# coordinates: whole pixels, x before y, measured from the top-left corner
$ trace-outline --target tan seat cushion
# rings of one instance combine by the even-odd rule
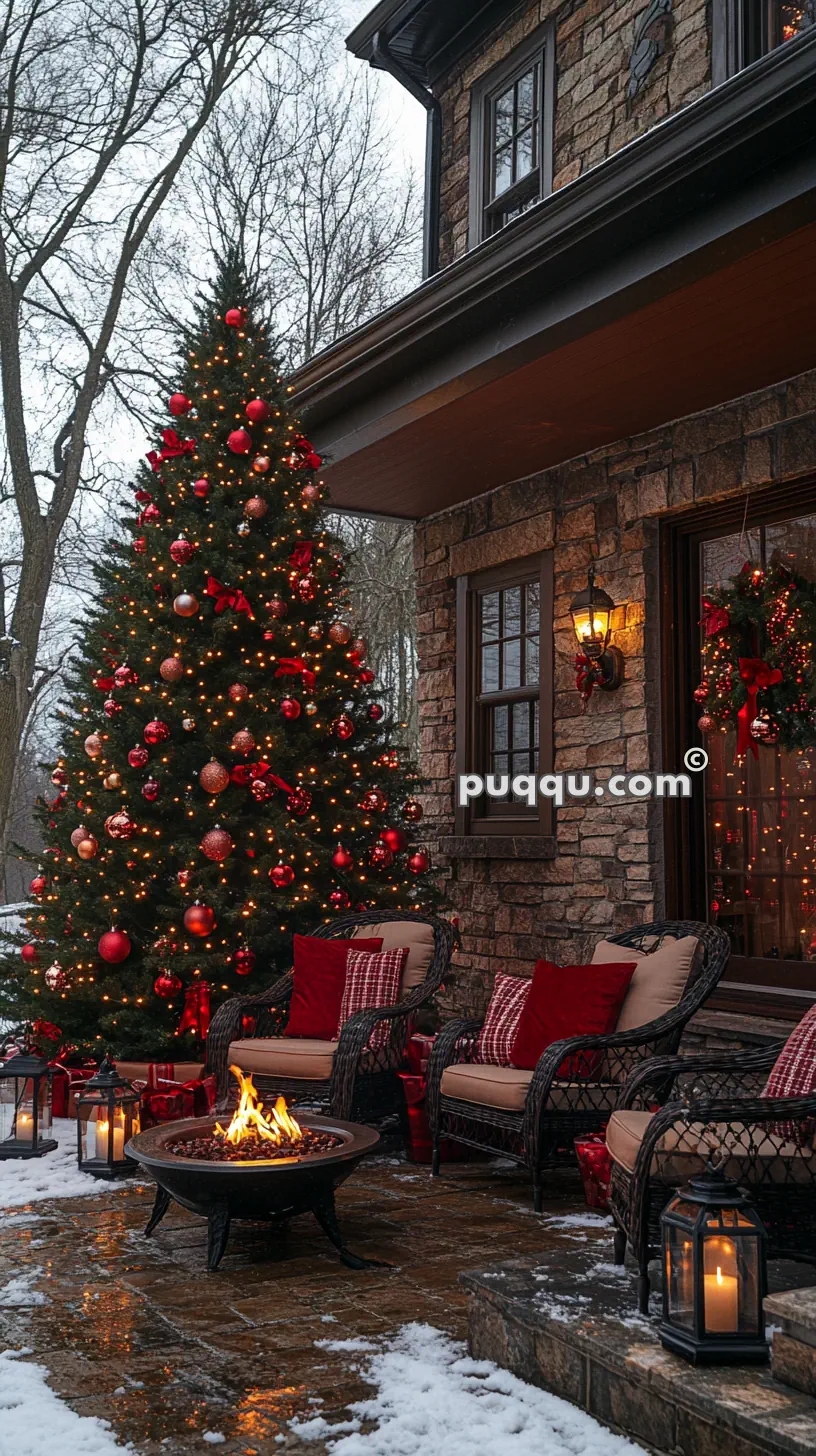
[[[816,1176],[816,1157],[810,1148],[802,1149],[771,1131],[770,1127],[746,1126],[734,1123],[703,1126],[699,1124],[676,1125],[667,1130],[656,1146],[651,1173],[666,1180],[682,1183],[703,1171],[712,1152],[725,1156],[718,1166],[725,1176],[740,1181],[786,1183],[810,1183]],[[630,1173],[634,1171],[637,1156],[652,1114],[648,1112],[621,1110],[613,1113],[609,1119],[606,1138],[608,1150],[613,1160]]]
[[[229,1050],[229,1064],[239,1066],[243,1072],[303,1079],[327,1079],[331,1076],[334,1056],[339,1042],[304,1038],[249,1038],[231,1044]]]
[[[510,1111],[523,1111],[533,1071],[489,1064],[455,1064],[445,1069],[441,1081],[441,1091],[444,1096]],[[555,1083],[551,1089],[548,1107],[555,1110],[592,1110],[596,1107],[607,1112],[613,1106],[620,1089],[616,1084],[582,1083]]]
[[[383,951],[407,946],[409,952],[401,978],[400,993],[401,998],[421,984],[425,978],[433,956],[434,946],[434,931],[432,925],[409,921],[391,921],[357,927],[352,933],[352,938],[381,937]]]
[[[647,953],[603,940],[595,946],[591,963],[595,965],[633,960],[637,963],[614,1030],[623,1031],[642,1026],[660,1017],[678,1005],[684,993],[702,945],[696,937],[688,936],[678,940],[666,939],[658,950]]]

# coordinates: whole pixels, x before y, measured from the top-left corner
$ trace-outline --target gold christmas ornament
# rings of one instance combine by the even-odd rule
[[[98,842],[94,836],[89,835],[76,846],[78,856],[83,860],[89,860],[94,858],[99,850]]]
[[[122,779],[120,774],[114,771],[108,774],[103,780],[103,787],[107,790],[118,790],[122,784]]]

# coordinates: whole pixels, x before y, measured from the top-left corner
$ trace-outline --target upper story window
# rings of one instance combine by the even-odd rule
[[[713,59],[714,83],[718,84],[816,24],[816,0],[753,0],[715,0],[714,8]]]
[[[550,192],[552,180],[552,141],[554,54],[553,30],[549,24],[540,28],[501,64],[474,85],[471,98],[470,246],[495,233]]]

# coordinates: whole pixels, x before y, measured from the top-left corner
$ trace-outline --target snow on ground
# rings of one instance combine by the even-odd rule
[[[47,1371],[44,1367],[18,1358],[26,1351],[8,1351],[0,1352],[0,1456],[67,1456],[121,1456],[125,1449],[116,1442],[107,1423],[94,1417],[78,1416],[46,1384]]]
[[[45,1294],[33,1288],[33,1284],[42,1275],[41,1267],[37,1267],[11,1280],[4,1286],[0,1287],[0,1308],[26,1308],[45,1304],[49,1302]]]
[[[69,1119],[54,1119],[53,1136],[60,1146],[40,1158],[0,1160],[0,1210],[24,1205],[45,1199],[100,1195],[129,1184],[113,1183],[79,1172],[77,1165],[77,1123]],[[0,1211],[0,1230],[5,1222]]]
[[[624,1438],[614,1435],[574,1405],[526,1383],[488,1361],[471,1360],[462,1344],[426,1324],[408,1324],[367,1362],[362,1374],[376,1389],[374,1396],[351,1406],[352,1420],[333,1425],[320,1416],[290,1422],[290,1429],[301,1438],[327,1441],[332,1456],[473,1456],[474,1452],[489,1452],[491,1456],[632,1456],[640,1449]],[[377,1421],[377,1428],[364,1433],[362,1424]],[[320,1341],[321,1346],[332,1348],[331,1341]]]

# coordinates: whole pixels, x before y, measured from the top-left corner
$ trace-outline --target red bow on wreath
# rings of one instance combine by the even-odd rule
[[[210,985],[205,981],[201,981],[186,989],[184,1006],[178,1029],[179,1035],[191,1028],[200,1039],[206,1038],[210,1022]]]
[[[574,661],[576,672],[576,687],[581,697],[582,702],[581,711],[585,712],[595,686],[600,681],[597,664],[584,654],[576,654]]]
[[[727,628],[730,624],[730,617],[727,609],[712,602],[707,596],[702,596],[702,603],[703,616],[701,620],[704,627],[706,638],[710,637]]]
[[[778,668],[772,668],[759,658],[739,658],[739,673],[747,694],[746,700],[739,710],[737,716],[738,724],[737,759],[743,759],[749,747],[755,758],[758,757],[758,747],[750,733],[750,726],[757,714],[757,694],[760,689],[767,689],[783,681],[782,671]]]
[[[271,765],[259,761],[251,765],[239,765],[231,770],[230,777],[233,782],[243,786],[254,780],[265,780],[272,783],[279,789],[290,794],[295,792],[288,783],[272,772]]]
[[[314,543],[310,541],[297,544],[293,550],[289,558],[289,562],[292,567],[298,571],[305,571],[310,565],[312,560],[314,549]]]
[[[310,691],[314,688],[316,681],[315,673],[305,664],[302,658],[280,658],[275,675],[276,677],[301,675],[304,691]]]
[[[158,473],[162,461],[186,454],[191,454],[195,451],[196,443],[194,439],[182,440],[171,426],[162,431],[163,446],[160,452],[153,450],[147,452],[146,457],[150,463],[154,472]]]
[[[206,595],[215,599],[214,613],[218,616],[230,607],[239,613],[244,612],[252,617],[253,615],[251,605],[242,590],[224,586],[213,576],[209,574],[206,589]]]

